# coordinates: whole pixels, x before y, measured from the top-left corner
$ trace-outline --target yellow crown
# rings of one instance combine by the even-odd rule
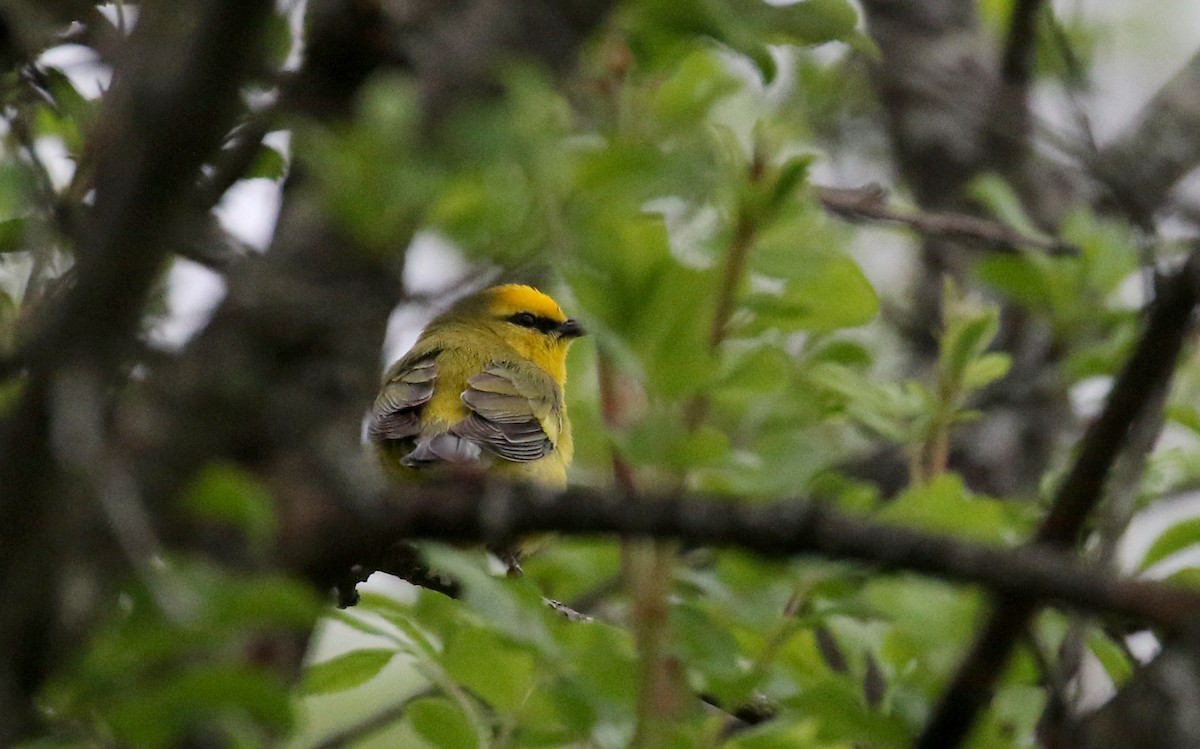
[[[495,315],[506,316],[522,312],[529,312],[537,316],[561,322],[566,320],[566,316],[557,303],[549,296],[531,286],[519,284],[507,284],[490,288],[484,292],[489,300],[489,308]]]

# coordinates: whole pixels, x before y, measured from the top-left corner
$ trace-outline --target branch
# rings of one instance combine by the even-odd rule
[[[1101,497],[1107,477],[1144,407],[1170,378],[1185,337],[1200,288],[1200,249],[1194,251],[1180,270],[1161,284],[1160,294],[1152,306],[1146,328],[1136,348],[1112,387],[1104,409],[1084,434],[1076,461],[1057,491],[1054,503],[1035,534],[1035,543],[1066,547],[1072,545]],[[941,703],[917,743],[917,747],[945,749],[959,746],[980,712],[989,702],[995,683],[1008,660],[1012,648],[1037,608],[1032,599],[1003,595],[998,597],[994,612],[944,694]]]
[[[239,105],[238,86],[252,64],[260,31],[273,5],[265,0],[242,2],[214,0],[185,6],[164,2],[142,4],[143,13],[120,58],[124,63],[89,140],[99,152],[93,217],[76,254],[76,282],[35,345],[28,345],[28,380],[17,403],[0,426],[0,487],[0,598],[8,602],[0,614],[0,651],[17,655],[0,660],[0,745],[27,734],[37,722],[31,700],[50,666],[71,644],[58,625],[56,608],[59,565],[71,548],[70,528],[95,508],[65,507],[70,476],[57,474],[50,417],[55,408],[70,409],[70,404],[50,401],[65,372],[93,373],[102,387],[108,383],[135,338],[145,302],[163,261],[172,218],[203,159],[215,148]],[[59,435],[58,448],[70,447],[70,435]]]
[[[1110,189],[1117,204],[1143,226],[1151,226],[1154,213],[1161,208],[1170,190],[1200,162],[1200,140],[1194,136],[1200,129],[1200,107],[1195,105],[1200,93],[1200,53],[1197,53],[1154,97],[1141,112],[1137,122],[1118,140],[1098,155],[1095,171]]]
[[[1006,253],[1016,253],[1020,247],[1036,248],[1054,256],[1073,256],[1079,253],[1078,247],[1063,240],[1029,235],[1000,222],[960,213],[912,210],[906,211],[888,206],[885,189],[874,184],[852,189],[816,187],[816,197],[828,211],[846,218],[863,218],[902,224],[927,237],[982,241],[991,249]]]
[[[1024,93],[1032,77],[1032,70],[1035,60],[1037,15],[1042,5],[1042,0],[1017,0],[1009,26],[1009,32],[1001,66],[1001,72],[1005,83]]]
[[[1014,549],[978,544],[904,526],[880,523],[840,512],[826,503],[807,500],[755,501],[681,493],[641,496],[635,501],[623,493],[575,486],[553,496],[533,487],[461,481],[386,489],[375,495],[375,512],[360,514],[338,513],[338,526],[325,527],[326,546],[309,550],[304,572],[321,585],[364,551],[401,540],[424,539],[458,543],[505,544],[520,536],[549,532],[570,536],[616,535],[623,538],[674,539],[697,545],[735,548],[769,557],[808,555],[873,564],[884,570],[917,572],[953,582],[976,584],[1021,601],[1051,601],[1090,612],[1131,617],[1174,632],[1190,627],[1200,606],[1200,592],[1166,584],[1119,578],[1087,568],[1066,553],[1042,543]],[[360,496],[353,504],[365,504]]]
[[[209,173],[201,179],[196,189],[198,203],[206,208],[216,205],[233,184],[237,182],[253,164],[263,146],[263,138],[270,132],[276,112],[275,107],[269,107],[252,115],[232,132]]]

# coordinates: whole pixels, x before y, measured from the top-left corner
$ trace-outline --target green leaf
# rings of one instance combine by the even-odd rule
[[[786,388],[793,376],[795,367],[786,352],[776,345],[760,344],[739,351],[727,350],[722,362],[730,369],[722,376],[720,386],[727,392],[741,392],[750,398],[757,397]]]
[[[286,61],[293,46],[294,40],[290,20],[287,13],[274,13],[269,16],[264,32],[262,45],[265,49],[273,67],[281,67]]]
[[[638,59],[650,68],[671,68],[701,40],[711,39],[739,52],[756,64],[767,82],[772,80],[775,70],[767,44],[813,45],[835,40],[852,40],[856,38],[857,13],[846,0],[813,0],[784,4],[767,3],[760,0],[741,0],[732,3],[703,0],[646,0],[632,6],[624,15],[624,24],[630,45]]]
[[[1193,546],[1200,545],[1200,517],[1188,519],[1172,525],[1157,537],[1146,552],[1139,565],[1139,569],[1144,570],[1162,561],[1176,553]]]
[[[858,15],[854,7],[845,0],[805,0],[800,2],[772,7],[783,11],[777,15],[773,13],[763,19],[764,29],[775,30],[779,35],[778,40],[789,44],[810,45],[831,41],[847,39],[855,35]]]
[[[22,251],[25,247],[26,218],[14,218],[0,221],[0,255],[7,253]]]
[[[671,607],[670,622],[676,647],[690,673],[693,688],[700,692],[713,695],[723,704],[736,704],[749,698],[748,691],[750,684],[742,680],[748,670],[744,661],[739,661],[737,642],[729,631],[727,622],[715,619],[698,604],[685,602]]]
[[[474,729],[460,707],[448,699],[440,697],[427,697],[412,701],[406,710],[407,720],[421,738],[440,749],[477,749],[479,742]]]
[[[311,628],[320,612],[320,604],[312,588],[292,578],[264,573],[232,580],[224,570],[209,570],[203,580],[192,583],[202,588],[206,596],[208,607],[206,623],[212,628],[212,635],[219,636],[236,627],[262,627],[307,630]]]
[[[1118,687],[1130,678],[1133,672],[1133,666],[1125,650],[1101,631],[1092,629],[1088,632],[1087,639],[1088,646],[1104,667],[1108,675]]]
[[[1006,502],[970,495],[959,476],[944,474],[926,486],[911,488],[882,509],[877,516],[880,520],[920,526],[927,529],[949,532],[972,539],[995,542],[1014,542],[1019,536],[1019,528]]]
[[[803,183],[814,160],[813,156],[806,154],[788,159],[780,168],[772,186],[769,202],[769,206],[773,209],[777,208],[793,195]]]
[[[275,536],[276,527],[272,495],[252,474],[233,464],[219,463],[206,466],[193,481],[184,498],[184,506],[199,517],[231,524],[243,530],[251,541],[258,544],[265,544]]]
[[[811,254],[802,271],[786,281],[782,292],[758,291],[747,294],[741,304],[753,314],[753,321],[748,327],[751,333],[775,327],[785,331],[799,330],[823,332],[862,325],[870,321],[878,312],[878,298],[857,264],[850,258],[829,253]]]
[[[999,308],[993,305],[981,307],[955,300],[953,291],[946,292],[947,328],[940,342],[940,366],[954,381],[963,382],[969,365],[980,357],[999,331]],[[988,368],[994,369],[998,364],[985,365],[984,375]]]
[[[1194,567],[1186,567],[1173,573],[1164,579],[1163,581],[1171,584],[1195,588],[1200,588],[1200,568]]]
[[[986,206],[1003,222],[1030,236],[1042,236],[1042,234],[1027,215],[1018,194],[1007,181],[995,174],[985,174],[974,179],[968,187],[968,191],[971,196]]]
[[[379,674],[398,652],[393,649],[361,649],[347,652],[308,667],[300,687],[300,693],[306,695],[326,694],[348,690],[366,683]]]
[[[732,75],[728,65],[711,49],[701,49],[689,55],[681,61],[675,74],[664,82],[654,94],[654,112],[658,120],[667,128],[695,128],[697,122],[702,121],[712,106],[718,101],[741,87],[741,82]]]
[[[278,180],[283,176],[286,166],[286,160],[280,151],[264,143],[260,147],[244,178],[262,178],[274,181]]]
[[[555,646],[546,625],[549,613],[538,590],[525,578],[496,577],[487,570],[486,557],[477,551],[464,551],[437,544],[430,544],[424,548],[430,567],[459,581],[462,586],[462,598],[445,607],[461,627],[471,623],[472,619],[464,618],[462,610],[465,603],[476,624],[484,624],[515,642],[531,646],[537,651],[551,658],[555,653]],[[434,594],[428,598],[438,597],[447,600],[444,596]]]
[[[624,369],[636,367],[650,394],[679,399],[703,389],[712,375],[712,353],[707,338],[715,280],[712,272],[687,267],[672,255],[667,231],[662,215],[640,214],[634,217],[612,217],[613,224],[604,227],[603,242],[587,249],[584,261],[566,270],[573,291],[587,314],[588,324],[595,323],[597,338],[605,345],[624,353],[635,361],[621,364]]]
[[[908,729],[899,718],[869,709],[864,703],[861,685],[844,675],[834,675],[816,683],[805,687],[800,694],[786,701],[787,708],[795,714],[815,717],[818,728],[818,739],[825,742],[851,742],[881,749],[898,749],[909,746],[911,739]]]
[[[502,638],[494,631],[478,627],[463,627],[457,631],[447,646],[441,662],[448,674],[498,710],[504,712],[515,712],[528,697],[534,684],[535,662],[533,654],[527,649]]]
[[[942,663],[946,668],[950,668],[960,643],[968,641],[973,631],[980,608],[980,597],[974,592],[939,581],[921,578],[909,573],[895,576],[876,576],[868,581],[861,596],[876,612],[894,625],[894,629],[888,634],[887,644],[893,647],[899,644],[897,640],[903,640],[928,657],[943,649],[950,658]],[[937,616],[930,616],[930,612],[937,612]]]
[[[653,408],[632,426],[613,435],[623,455],[637,465],[664,467],[681,472],[693,468],[722,465],[727,459],[730,451],[729,437],[723,431],[710,426],[704,426],[694,430],[687,429],[677,409]]]
[[[1006,685],[997,690],[991,711],[978,732],[989,739],[974,745],[990,747],[1035,746],[1034,736],[1039,719],[1042,715],[1046,701],[1045,687],[1025,685]]]
[[[828,746],[818,740],[818,719],[813,717],[795,718],[790,717],[786,718],[781,717],[749,728],[736,734],[732,739],[722,745],[731,749],[796,749],[796,747],[819,747]]]
[[[963,375],[963,387],[968,390],[978,390],[1004,377],[1011,368],[1011,357],[1005,353],[994,352],[984,354],[979,358],[969,362]]]
[[[338,609],[334,609],[325,614],[328,618],[353,629],[362,634],[390,639],[394,636],[393,632],[372,622],[358,612]],[[363,605],[360,598],[359,606]]]
[[[1196,435],[1200,435],[1200,410],[1194,406],[1189,404],[1171,404],[1167,406],[1167,414],[1170,420],[1186,428]]]
[[[931,398],[926,390],[912,383],[897,384],[877,382],[858,369],[832,363],[818,362],[808,368],[804,374],[805,384],[820,393],[827,402],[827,412],[842,413],[866,429],[898,444],[908,444],[914,437],[912,423],[930,409]]]
[[[143,689],[135,696],[125,692],[120,702],[102,712],[102,717],[119,742],[127,745],[152,748],[166,745],[189,729],[204,728],[222,735],[221,728],[249,718],[276,732],[286,731],[292,724],[292,715],[287,690],[277,677],[252,668],[219,664],[208,664],[195,667],[156,684],[153,689]]]
[[[69,76],[54,67],[44,67],[42,71],[45,81],[54,101],[54,107],[39,109],[35,121],[35,127],[39,134],[51,134],[59,136],[70,153],[79,153],[83,148],[83,132],[88,126],[96,109],[94,102],[89,101],[76,90]]]
[[[982,281],[1018,304],[1033,310],[1051,311],[1054,300],[1054,295],[1051,288],[1051,281],[1046,270],[1043,266],[1047,261],[1039,256],[992,254],[981,260],[977,267],[977,273]]]

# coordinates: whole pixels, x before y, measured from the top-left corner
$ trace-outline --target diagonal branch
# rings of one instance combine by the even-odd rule
[[[1103,493],[1104,484],[1136,420],[1172,375],[1200,290],[1200,249],[1194,251],[1180,270],[1164,281],[1150,313],[1147,326],[1134,352],[1112,387],[1105,408],[1084,434],[1076,461],[1057,491],[1053,505],[1035,535],[1035,543],[1066,547],[1072,545]],[[945,693],[940,705],[917,743],[918,747],[945,749],[959,746],[988,700],[1014,646],[1035,611],[1035,601],[1001,595],[993,613]]]

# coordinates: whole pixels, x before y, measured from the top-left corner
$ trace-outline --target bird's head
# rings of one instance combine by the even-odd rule
[[[568,318],[554,299],[533,287],[519,284],[507,284],[489,288],[480,293],[476,310],[484,317],[489,328],[519,353],[545,370],[560,382],[565,381],[567,352],[574,339],[584,334],[582,326],[572,318]]]

